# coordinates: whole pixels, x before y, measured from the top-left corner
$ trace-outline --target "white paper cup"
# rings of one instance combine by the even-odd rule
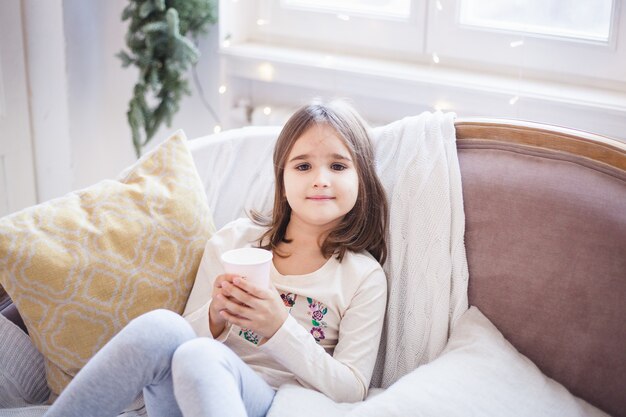
[[[256,284],[263,287],[269,287],[270,275],[270,264],[273,256],[272,252],[263,249],[255,248],[240,248],[227,251],[221,255],[221,261],[227,273],[239,275]]]

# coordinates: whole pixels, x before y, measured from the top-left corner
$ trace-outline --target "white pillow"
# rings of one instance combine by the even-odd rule
[[[274,179],[272,157],[275,142],[281,130],[281,126],[256,126],[230,130],[192,140],[187,145],[192,154],[199,175],[204,185],[208,203],[211,208],[216,230],[221,229],[226,223],[241,217],[246,217],[248,210],[255,209],[264,212],[272,209],[274,194]]]
[[[554,417],[569,416],[609,416],[603,412],[569,393],[561,384],[546,376],[527,358],[521,354],[508,342],[491,322],[476,307],[472,307],[459,319],[446,347],[440,356],[428,364],[421,366],[395,383],[383,393],[372,398],[353,409],[347,416],[369,417],[394,416],[505,416]]]

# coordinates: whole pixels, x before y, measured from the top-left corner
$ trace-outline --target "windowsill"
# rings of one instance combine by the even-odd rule
[[[282,70],[286,67],[298,67],[301,71],[306,68],[312,71],[334,72],[345,75],[392,81],[403,83],[424,84],[446,88],[502,95],[508,99],[514,97],[544,100],[617,112],[626,112],[626,93],[597,88],[550,82],[532,80],[500,75],[484,75],[477,72],[448,68],[436,64],[426,65],[376,59],[360,58],[342,55],[332,55],[293,48],[280,47],[249,42],[220,49],[221,54],[228,59],[249,61],[253,68],[239,67],[237,76],[263,81],[290,84],[294,81],[290,75],[290,71]],[[317,82],[301,75],[297,77],[297,84],[305,83],[309,87],[325,87],[323,77]],[[267,73],[259,72],[257,66],[261,63],[269,63],[275,68],[270,78]]]
[[[360,103],[359,109],[370,123],[380,124],[427,110],[453,111],[460,117],[483,117],[513,119],[558,125],[599,134],[626,141],[626,92],[601,88],[527,79],[503,75],[485,74],[475,70],[465,70],[434,64],[423,64],[340,55],[333,55],[291,47],[282,47],[260,43],[246,42],[220,49],[223,65],[224,82],[229,84],[229,91],[222,101],[224,114],[237,114],[231,111],[242,98],[253,106],[279,106],[295,108],[305,97],[316,96],[349,97]],[[242,125],[234,120],[241,120],[241,116],[233,116],[229,123],[227,115],[226,126]]]

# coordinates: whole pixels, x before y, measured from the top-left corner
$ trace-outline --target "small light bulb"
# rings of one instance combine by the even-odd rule
[[[439,11],[442,11],[443,10],[443,6],[440,0],[437,0],[436,2],[436,6]]]
[[[326,66],[330,66],[332,65],[334,61],[334,57],[330,55],[325,55],[323,59],[322,64]]]
[[[227,39],[223,41],[222,44],[223,47],[226,48],[230,47],[231,43],[232,42],[228,39]]]
[[[267,20],[263,19],[258,19],[257,21],[257,25],[260,26],[267,25],[269,22]]]
[[[271,114],[272,108],[268,106],[269,107],[264,107],[263,112],[266,116]]]
[[[517,95],[513,97],[509,100],[509,104],[511,105],[515,105],[519,99],[519,96]]]
[[[447,110],[445,109],[449,110],[453,108],[453,106],[451,103],[444,100],[440,100],[436,102],[434,106],[433,106],[436,111],[440,111],[443,112]]]
[[[344,21],[348,21],[350,20],[350,16],[345,14],[339,14],[338,13],[337,18]]]
[[[216,124],[213,130],[215,134],[220,133],[222,129],[220,125],[218,124],[217,126]]]
[[[221,85],[218,90],[219,94],[223,94],[225,93],[227,89],[225,85]]]
[[[272,81],[274,76],[274,67],[269,63],[263,63],[259,65],[257,69],[260,79],[264,81]]]
[[[514,41],[510,43],[510,47],[515,48],[523,45],[524,43],[524,41],[522,40],[517,40],[519,41]]]
[[[433,61],[436,65],[437,64],[441,61],[440,60],[439,56],[435,53],[433,53],[432,56]]]

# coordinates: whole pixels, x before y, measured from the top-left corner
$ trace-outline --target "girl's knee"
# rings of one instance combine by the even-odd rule
[[[228,348],[221,343],[213,339],[207,338],[196,338],[186,342],[180,346],[179,346],[174,355],[174,361],[185,361],[192,360],[192,358],[202,358],[207,357],[217,358],[223,356],[223,354]]]
[[[129,333],[131,338],[136,344],[141,345],[150,350],[156,347],[162,348],[173,351],[181,345],[195,337],[195,333],[191,327],[183,317],[171,311],[163,309],[158,309],[146,313],[137,317],[130,322],[123,331]]]
[[[233,354],[225,345],[213,339],[207,338],[196,338],[183,344],[176,349],[172,361],[172,368],[174,373],[181,373],[188,374],[200,369],[206,369],[206,366],[211,364],[221,366],[228,365],[230,359],[229,355]]]

